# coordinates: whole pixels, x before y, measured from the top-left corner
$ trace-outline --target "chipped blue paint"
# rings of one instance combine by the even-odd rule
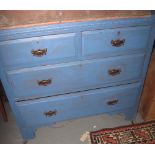
[[[34,137],[35,131],[38,127],[55,123],[55,122],[92,115],[107,113],[111,114],[120,113],[126,114],[126,118],[132,120],[136,115],[142,90],[155,38],[155,15],[144,18],[109,20],[103,20],[84,22],[68,23],[43,26],[38,26],[0,31],[0,77],[13,112],[22,135],[24,139],[29,139]],[[32,56],[31,50],[49,48],[47,55],[40,57],[36,57]],[[125,44],[120,47],[113,47],[110,43],[111,39],[121,39],[126,38]],[[41,80],[52,77],[52,85],[39,87],[36,80]],[[108,73],[108,69],[121,69],[121,73],[112,77]],[[46,117],[44,113],[50,111],[57,110],[57,115],[50,117]],[[118,99],[117,105],[108,106],[106,102]],[[19,99],[26,101],[19,101]],[[32,100],[27,100],[31,98]]]

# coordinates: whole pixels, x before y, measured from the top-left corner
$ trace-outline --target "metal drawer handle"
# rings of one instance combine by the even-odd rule
[[[116,105],[117,104],[119,100],[118,99],[114,99],[109,101],[108,100],[107,105],[110,105],[108,106]]]
[[[113,76],[117,75],[121,73],[121,69],[111,69],[109,70],[108,71],[109,75]]]
[[[111,42],[112,46],[119,47],[124,45],[125,41],[125,39],[119,40],[121,39],[116,39],[118,40],[112,40]]]
[[[44,114],[46,117],[50,117],[56,115],[57,113],[57,111],[56,110],[52,111],[44,112]]]
[[[50,79],[46,80],[44,80],[38,81],[38,85],[41,86],[46,86],[52,83],[52,80]]]
[[[47,54],[47,48],[45,49],[32,50],[31,52],[33,55],[34,56],[38,57],[42,57],[42,56]]]

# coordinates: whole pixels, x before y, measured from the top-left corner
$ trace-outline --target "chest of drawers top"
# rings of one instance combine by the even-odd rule
[[[149,17],[151,13],[150,11],[135,11],[137,10],[131,11],[111,11],[105,10],[107,11],[97,10],[96,11],[90,10],[92,11],[86,10],[45,10],[39,11],[35,10],[27,11],[13,11],[9,10],[7,11],[0,11],[0,29],[23,28],[21,27],[27,27],[43,25],[56,24],[60,24],[70,22],[77,22],[88,21],[110,19],[117,19],[136,18]]]
[[[36,37],[41,36],[52,34],[66,33],[70,31],[70,32],[90,30],[93,29],[100,29],[121,27],[132,26],[144,25],[148,24],[149,26],[152,21],[151,19],[150,21],[151,15],[150,11],[0,11],[0,41],[2,41],[14,39],[24,38],[36,36]]]

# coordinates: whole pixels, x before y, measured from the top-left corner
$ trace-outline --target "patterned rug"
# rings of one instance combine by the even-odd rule
[[[92,145],[93,144],[155,144],[155,121],[150,121],[148,122],[137,124],[125,126],[113,128],[102,129],[102,130],[90,132],[90,137]]]

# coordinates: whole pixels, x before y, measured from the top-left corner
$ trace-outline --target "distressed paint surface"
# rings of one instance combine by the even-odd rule
[[[98,54],[102,55],[104,54],[108,55],[110,53],[122,52],[123,53],[127,52],[129,50],[131,51],[137,49],[137,50],[141,49],[141,50],[146,48],[149,35],[149,33],[150,27],[132,27],[128,28],[124,28],[112,29],[103,30],[91,31],[87,31],[82,33],[82,47],[83,55],[87,55]],[[117,39],[126,41],[124,43],[124,44],[119,47],[112,46],[111,41],[113,40],[117,40]]]
[[[117,111],[122,109],[129,108],[135,108],[134,107],[136,103],[136,99],[139,93],[140,85],[140,83],[136,83],[138,84],[133,84],[129,85],[110,88],[100,89],[78,93],[70,94],[68,95],[64,95],[57,97],[50,98],[28,102],[18,103],[17,106],[18,106],[25,123],[29,126],[31,127],[45,125],[43,124],[53,123],[58,121],[62,121],[67,119],[71,119],[80,117],[85,116],[101,114],[105,112]],[[46,116],[44,113],[49,111],[57,111],[55,115],[51,116]],[[113,105],[109,105],[106,103],[115,99],[119,100],[118,101],[117,104]]]
[[[111,58],[91,60],[71,63],[68,63],[43,67],[34,68],[22,70],[12,71],[8,72],[8,79],[15,95],[18,100],[34,98],[36,97],[43,96],[41,97],[73,92],[80,91],[97,88],[104,87],[104,84],[108,84],[105,86],[111,86],[111,83],[119,82],[121,84],[125,83],[129,83],[133,80],[141,78],[144,59],[144,54],[133,55],[116,57]],[[45,80],[49,79],[52,81],[48,86],[42,86],[38,85],[38,81]],[[110,75],[108,71],[112,69],[116,69],[120,70],[120,73],[114,76]]]
[[[6,66],[19,65],[33,63],[39,62],[41,65],[46,64],[47,61],[51,61],[56,60],[63,59],[71,57],[72,58],[76,56],[75,38],[75,34],[60,34],[62,35],[57,35],[47,36],[37,37],[25,39],[16,40],[12,41],[8,41],[1,43],[0,44],[0,50],[1,48],[0,56],[0,60],[1,60],[3,65]],[[33,50],[44,50],[42,49],[47,49],[47,54],[40,57],[34,56],[32,53]],[[8,60],[10,61],[5,61]]]
[[[19,51],[14,50],[13,54],[14,60],[6,57],[1,57],[0,66],[0,76],[12,109],[13,111],[22,135],[24,139],[29,139],[34,137],[35,131],[39,126],[52,124],[57,121],[104,113],[124,113],[127,119],[133,120],[136,115],[143,86],[152,50],[155,35],[153,27],[155,27],[155,16],[131,19],[101,20],[60,24],[56,24],[43,26],[34,26],[34,27],[5,30],[0,30],[0,56],[3,52],[2,45],[8,42],[11,49],[14,45],[13,42],[18,43],[23,39],[23,41],[34,39],[34,44],[35,44],[36,39],[30,37],[35,37],[39,39],[43,38],[47,39],[46,45],[51,48],[60,40],[62,44],[66,44],[72,43],[72,45],[68,45],[65,50],[69,49],[73,50],[68,53],[62,53],[58,59],[56,55],[52,58],[50,57],[46,64],[42,63],[42,60],[36,60],[39,62],[33,62],[33,60],[27,60],[27,54],[23,60],[28,63],[21,63],[21,56],[18,56]],[[105,35],[111,37],[115,36],[118,29],[125,30],[122,34],[133,40],[124,46],[122,50],[115,50],[107,44],[100,45],[94,51],[90,52],[94,42],[87,43],[87,52],[83,49],[84,45],[82,41],[84,36],[82,34],[87,34],[88,31],[94,31],[97,36],[102,39],[98,32],[105,32],[109,29],[115,33]],[[26,85],[24,81],[28,80],[31,84],[35,82],[31,79],[45,78],[50,75],[53,74],[57,77],[58,81],[53,90],[52,87],[47,89],[39,89],[35,86],[33,91],[29,87],[29,86],[33,87],[34,85]],[[68,93],[72,89],[75,93],[64,94],[46,98],[16,102],[16,96],[20,96],[31,95],[36,92],[38,93],[38,98],[42,93],[43,96],[51,91],[56,92],[58,86],[64,93],[64,86]],[[50,119],[43,117],[43,110],[50,110],[51,107],[65,112],[60,115],[56,115]],[[117,65],[125,68],[122,73],[113,77],[109,77],[106,70],[110,67],[117,67]],[[112,97],[118,97],[121,103],[114,105],[112,109],[108,108],[104,99],[114,98]],[[51,47],[49,40],[53,35],[59,35],[58,40]],[[60,85],[60,81],[62,82],[66,78],[67,82]],[[31,47],[24,44],[21,46],[24,48]],[[130,29],[135,30],[133,34],[129,32]],[[102,51],[102,46],[106,47],[106,51]],[[67,36],[64,40],[59,36]],[[104,73],[105,81],[101,79]],[[100,88],[103,86],[107,87],[112,86],[108,88]],[[66,54],[70,58],[65,59]],[[74,86],[79,92],[75,92]],[[84,91],[82,90],[88,90],[90,88],[94,90]],[[79,82],[80,78],[84,82]],[[34,118],[35,114],[39,118]],[[75,84],[76,80],[79,83]],[[46,65],[48,66],[39,66],[41,65]],[[23,85],[27,91],[22,87]],[[94,104],[95,101],[98,104]],[[63,61],[58,60],[59,58]],[[79,77],[77,75],[78,72]]]

